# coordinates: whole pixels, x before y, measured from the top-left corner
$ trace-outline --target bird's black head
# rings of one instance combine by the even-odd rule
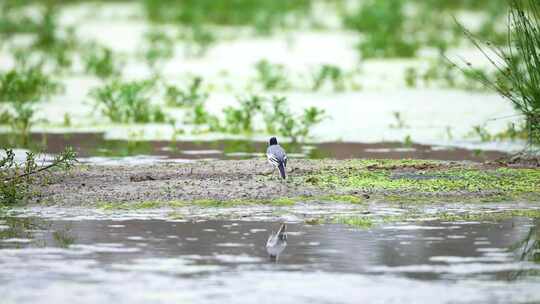
[[[272,137],[271,139],[270,137],[269,144],[270,146],[275,145],[279,144],[278,143],[276,137]]]

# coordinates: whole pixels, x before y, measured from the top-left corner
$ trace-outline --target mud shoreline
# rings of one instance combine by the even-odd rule
[[[27,205],[32,206],[38,205],[66,207],[97,207],[101,204],[126,204],[146,202],[190,202],[200,200],[210,200],[217,204],[231,202],[272,203],[272,200],[287,198],[294,200],[299,198],[314,199],[324,196],[331,200],[333,196],[344,196],[360,201],[389,201],[412,202],[423,201],[452,202],[501,201],[505,200],[540,201],[540,170],[527,168],[510,168],[503,164],[485,163],[402,160],[304,160],[296,159],[291,161],[288,170],[289,178],[285,181],[279,180],[265,160],[234,160],[130,166],[95,166],[79,165],[67,173],[56,172],[41,177],[41,182],[33,190],[34,195],[28,199]]]

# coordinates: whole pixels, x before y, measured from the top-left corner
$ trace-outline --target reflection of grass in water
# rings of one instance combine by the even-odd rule
[[[140,155],[150,155],[155,153],[154,149],[151,143],[147,141],[133,141],[111,140],[104,140],[98,145],[91,144],[87,148],[91,155],[105,156],[112,157],[120,157]]]
[[[333,221],[335,222],[333,223],[342,224],[343,224],[357,228],[366,229],[373,227],[374,223],[372,219],[368,217],[356,216],[352,216],[348,217],[339,217]]]
[[[63,248],[67,248],[71,245],[75,243],[76,239],[75,236],[71,235],[69,229],[65,229],[63,230],[54,231],[53,234],[53,238],[57,245]]]
[[[536,216],[537,219],[534,222],[534,226],[530,228],[526,236],[521,240],[512,245],[509,249],[513,251],[519,261],[527,261],[535,263],[540,263],[540,222]],[[530,270],[524,269],[526,270],[521,270],[513,271],[509,273],[508,278],[510,280],[522,279],[528,277],[536,277],[540,276],[540,271],[536,269]]]
[[[30,218],[26,218],[10,217],[4,218],[0,217],[0,220],[6,221],[2,225],[8,226],[8,229],[0,229],[0,240],[14,238],[22,238],[33,239],[33,231],[40,229],[41,224],[38,224],[37,220]]]

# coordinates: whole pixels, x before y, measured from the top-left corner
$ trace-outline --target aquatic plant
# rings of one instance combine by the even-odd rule
[[[484,44],[468,31],[464,29],[465,34],[499,72],[500,78],[495,80],[489,79],[483,75],[470,70],[480,81],[494,89],[502,96],[509,100],[520,113],[524,116],[529,134],[528,141],[530,146],[540,143],[540,2],[533,0],[510,0],[510,6],[508,32],[509,39],[506,46],[496,47],[489,43]]]
[[[321,89],[326,83],[330,83],[332,86],[334,91],[343,91],[345,88],[345,78],[344,73],[340,67],[333,65],[325,64],[320,66],[317,70],[313,75],[313,81],[312,90],[317,91]]]
[[[257,33],[266,34],[270,33],[275,27],[283,27],[291,20],[295,20],[295,18],[287,18],[293,15],[298,16],[307,15],[310,11],[311,5],[311,1],[307,0],[298,0],[294,1],[284,0],[261,0],[257,1],[247,0],[144,0],[143,4],[148,18],[152,21],[157,22],[175,22],[191,26],[205,24],[232,26],[251,26]]]
[[[286,98],[273,96],[272,98],[266,101],[263,114],[264,119],[266,126],[266,131],[271,134],[277,134],[289,137],[293,140],[293,142],[305,140],[309,135],[313,127],[321,122],[326,118],[325,111],[316,107],[311,107],[304,109],[302,115],[294,115],[289,109]]]
[[[60,30],[57,19],[58,9],[53,5],[46,5],[42,12],[41,17],[38,23],[36,29],[33,42],[31,48],[42,52],[53,60],[53,61],[59,69],[63,69],[71,67],[73,61],[73,57],[78,46],[78,42],[74,28],[69,28],[65,30]]]
[[[60,85],[45,75],[40,66],[34,66],[29,68],[17,69],[13,69],[4,73],[0,73],[0,104],[4,104],[5,109],[2,113],[4,123],[8,123],[10,125],[12,132],[16,133],[22,137],[20,138],[27,139],[33,122],[34,110],[34,104],[49,97],[60,89]],[[22,142],[25,144],[26,139]]]
[[[95,44],[91,44],[86,47],[86,50],[83,56],[83,59],[85,67],[85,71],[94,75],[100,78],[105,79],[121,75],[120,74],[120,68],[118,60],[111,48]]]
[[[58,21],[58,8],[55,2],[40,3],[37,5],[32,5],[32,10],[28,10],[26,6],[31,3],[24,1],[19,1],[15,4],[16,1],[3,1],[0,5],[0,35],[7,39],[19,34],[24,34],[31,39],[30,45],[25,45],[24,49],[27,56],[31,54],[40,56],[42,61],[54,64],[57,72],[62,71],[68,68],[72,65],[74,55],[78,47],[78,41],[73,27],[61,28]]]
[[[470,137],[478,138],[483,142],[489,142],[493,140],[493,135],[487,130],[485,125],[476,125],[472,127],[472,130],[465,136]]]
[[[18,203],[26,197],[35,181],[34,177],[39,173],[59,168],[65,170],[70,169],[76,161],[76,155],[72,148],[67,147],[63,152],[56,156],[50,164],[42,166],[38,166],[36,162],[36,155],[32,152],[27,152],[24,163],[20,164],[15,160],[15,153],[10,149],[4,149],[5,154],[0,161],[0,205],[13,205]]]
[[[266,60],[259,60],[255,65],[255,67],[257,74],[256,78],[257,80],[265,90],[278,90],[283,91],[289,89],[291,86],[289,81],[286,75],[287,75],[284,65],[271,63]]]
[[[397,111],[393,111],[392,114],[394,118],[395,123],[391,124],[390,123],[390,128],[401,129],[408,128],[408,126],[402,116],[401,112]]]
[[[152,80],[123,82],[119,80],[114,80],[103,86],[91,90],[90,94],[96,107],[107,117],[113,122],[122,123],[139,123],[164,122],[166,118],[160,107],[150,104],[150,96],[154,87],[154,81]]]
[[[200,57],[204,55],[208,50],[216,41],[216,37],[207,27],[202,25],[195,24],[190,26],[187,31],[181,31],[180,37],[185,43],[185,52],[187,56],[194,57]]]
[[[174,57],[175,52],[174,45],[175,43],[173,38],[169,36],[166,32],[155,29],[148,32],[144,34],[145,44],[142,56],[153,70],[157,65],[163,61],[168,60]]]
[[[0,102],[25,103],[36,102],[42,99],[49,97],[58,91],[60,87],[58,83],[54,81],[43,72],[41,66],[34,66],[23,69],[12,69],[6,72],[0,74]]]
[[[265,99],[257,95],[253,95],[248,97],[240,98],[239,103],[239,108],[237,108],[230,106],[224,109],[225,119],[224,128],[227,132],[234,133],[246,132],[249,133],[254,131],[253,124],[253,120],[255,116],[258,112],[262,110]]]
[[[404,13],[404,6],[405,2],[401,0],[392,0],[384,1],[370,0],[362,3],[358,11],[353,14],[349,14],[345,16],[344,21],[345,26],[362,33],[363,37],[359,45],[359,49],[363,58],[381,57],[385,58],[390,57],[414,57],[419,46],[415,36],[411,35],[407,32],[405,27],[406,17]]]
[[[192,107],[192,111],[188,116],[187,122],[199,126],[205,125],[208,127],[208,131],[222,131],[223,129],[220,122],[218,117],[208,112],[205,107],[203,103],[199,103]]]
[[[202,77],[193,77],[188,87],[184,89],[171,85],[166,86],[166,101],[167,105],[175,107],[184,107],[193,106],[205,103],[209,96],[208,92],[205,92],[202,85],[203,81]]]

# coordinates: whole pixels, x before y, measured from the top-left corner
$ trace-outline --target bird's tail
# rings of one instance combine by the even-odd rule
[[[281,162],[278,164],[278,168],[282,179],[286,179],[286,173],[285,166],[283,162]]]

